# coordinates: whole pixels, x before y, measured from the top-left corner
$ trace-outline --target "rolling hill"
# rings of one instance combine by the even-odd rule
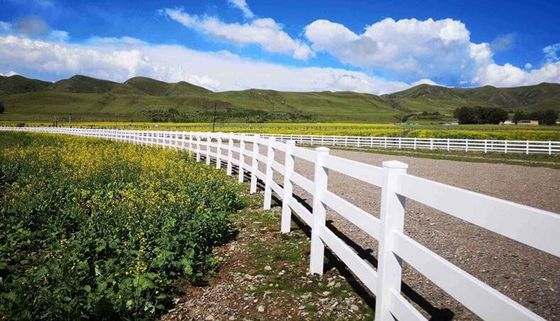
[[[393,122],[404,114],[427,112],[451,115],[454,109],[463,106],[477,106],[500,107],[509,110],[532,110],[550,108],[560,111],[560,84],[543,83],[538,85],[512,88],[499,88],[488,86],[477,88],[450,88],[428,85],[421,85],[399,92],[382,96],[350,92],[285,92],[270,90],[253,89],[237,91],[216,92],[185,82],[169,83],[144,77],[135,77],[120,83],[78,75],[52,83],[18,76],[0,77],[0,101],[4,102],[6,112],[0,115],[0,120],[33,120],[50,121],[57,117],[65,117],[71,113],[74,120],[137,121],[159,120],[168,121],[206,121],[212,118],[215,109],[220,120],[237,121],[314,121],[373,122],[386,123]]]

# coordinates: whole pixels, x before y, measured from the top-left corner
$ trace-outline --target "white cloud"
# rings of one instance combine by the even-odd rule
[[[388,18],[366,27],[362,34],[357,34],[342,25],[325,20],[317,20],[305,27],[305,35],[311,42],[314,50],[327,52],[346,64],[368,69],[376,69],[392,73],[397,77],[410,80],[421,78],[428,78],[439,77],[443,79],[464,77],[472,62],[469,56],[469,32],[463,23],[451,19],[437,20],[430,19],[423,21],[412,19],[395,20]]]
[[[313,56],[314,54],[310,47],[299,40],[291,38],[287,33],[283,31],[283,27],[270,18],[255,19],[248,23],[225,23],[215,17],[191,15],[185,12],[181,9],[175,9],[166,8],[159,11],[165,15],[186,27],[192,29],[202,32],[216,38],[236,44],[244,45],[249,44],[254,44],[258,45],[263,49],[269,52],[289,54],[294,58],[305,60]]]
[[[133,38],[95,38],[82,44],[74,44],[32,39],[21,36],[0,36],[0,70],[14,69],[27,74],[31,73],[49,75],[53,78],[67,77],[73,74],[85,74],[95,77],[117,81],[123,81],[134,76],[147,76],[166,81],[186,81],[218,91],[260,88],[295,91],[309,91],[340,90],[373,93],[388,93],[409,88],[408,83],[389,81],[360,72],[340,69],[311,67],[303,68],[285,66],[242,58],[226,51],[218,52],[202,52],[175,45],[151,45]]]
[[[252,19],[254,16],[254,14],[250,9],[246,1],[247,0],[228,0],[229,3],[233,6],[241,10],[245,18]]]
[[[59,41],[64,42],[62,41],[67,41],[69,38],[69,33],[65,31],[59,30],[52,30],[50,33],[50,37],[52,40]]]
[[[429,79],[423,78],[425,79],[421,79],[412,83],[411,86],[415,86],[419,85],[424,84],[432,85],[443,86],[443,85],[437,83]]]
[[[545,59],[549,62],[556,62],[560,61],[560,43],[556,43],[548,46],[543,49],[543,51],[545,54]]]
[[[502,87],[511,87],[537,84],[543,82],[560,83],[560,63],[546,63],[540,69],[524,70],[508,63],[504,65],[500,65],[493,63],[479,69],[475,78],[475,82],[480,85],[492,85]]]
[[[5,73],[1,72],[0,71],[0,76],[8,77],[16,75],[18,75],[18,73],[14,71],[9,71]]]
[[[464,85],[475,85],[514,86],[536,84],[544,81],[551,82],[560,82],[560,64],[557,52],[560,51],[560,43],[543,48],[547,62],[539,69],[524,70],[510,64],[498,65],[493,60],[494,51],[505,50],[512,46],[515,40],[515,34],[509,34],[497,37],[493,43],[474,43],[470,41],[470,32],[462,22],[450,19],[437,20],[429,19],[425,20],[409,19],[395,20],[388,18],[367,26],[362,34],[357,34],[343,25],[326,20],[316,20],[305,27],[305,36],[311,43],[314,50],[329,53],[343,63],[369,70],[377,70],[401,80],[412,82],[420,78],[435,79],[440,82],[455,82]]]

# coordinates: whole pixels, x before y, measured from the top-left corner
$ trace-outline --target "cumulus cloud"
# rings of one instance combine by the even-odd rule
[[[287,33],[283,31],[283,27],[271,18],[266,18],[256,19],[246,23],[226,23],[215,17],[191,15],[180,9],[165,8],[159,11],[160,13],[179,23],[188,28],[202,32],[212,37],[236,44],[244,45],[249,44],[256,44],[268,52],[290,54],[293,58],[298,59],[305,60],[313,56],[314,54],[310,47],[300,40],[290,37]]]
[[[470,41],[470,32],[462,22],[453,19],[431,20],[406,19],[398,20],[387,18],[366,27],[363,33],[357,34],[343,25],[326,20],[316,20],[305,27],[305,36],[311,43],[314,50],[328,53],[343,63],[368,70],[376,70],[411,83],[422,77],[445,83],[449,82],[464,85],[477,85],[514,86],[534,84],[545,81],[558,82],[560,75],[557,51],[560,49],[560,44],[548,46],[544,50],[547,62],[539,69],[524,70],[510,64],[497,65],[492,58],[495,52],[509,49],[515,42],[515,33],[499,36],[491,43],[474,43]]]
[[[466,73],[471,69],[472,61],[469,57],[470,51],[469,32],[463,23],[451,19],[437,20],[430,19],[423,21],[412,19],[395,20],[388,18],[368,26],[362,34],[357,34],[340,24],[325,20],[317,20],[305,27],[305,35],[312,44],[313,49],[329,53],[344,63],[353,66],[369,69],[377,69],[389,72],[400,78],[410,80],[421,78],[430,78],[451,79],[467,77]]]
[[[543,82],[560,83],[560,63],[546,63],[540,69],[524,70],[508,63],[501,65],[492,63],[478,70],[477,74],[474,80],[478,85],[492,85],[502,87],[510,87],[537,84]]]
[[[241,10],[245,18],[252,19],[254,16],[253,12],[250,9],[246,1],[247,0],[228,0],[229,3],[233,6]]]
[[[15,69],[25,74],[38,73],[50,75],[54,78],[66,77],[75,74],[83,74],[116,81],[123,81],[131,77],[141,75],[172,82],[187,81],[214,90],[235,90],[251,88],[260,88],[295,91],[307,91],[342,90],[381,94],[406,89],[409,85],[403,82],[389,81],[360,72],[333,68],[325,68],[309,67],[305,68],[291,67],[243,58],[226,51],[216,52],[202,52],[175,45],[152,45],[133,38],[95,38],[80,44],[73,44],[33,39],[21,36],[9,35],[0,37],[0,70]]]

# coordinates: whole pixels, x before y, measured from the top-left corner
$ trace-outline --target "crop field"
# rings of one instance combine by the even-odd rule
[[[393,136],[427,138],[454,138],[487,139],[532,140],[560,140],[560,126],[542,126],[526,127],[511,125],[455,125],[451,126],[439,125],[409,125],[362,123],[216,123],[215,132],[233,132],[279,134],[324,135],[373,136]],[[212,123],[181,123],[163,122],[159,123],[145,122],[77,122],[70,125],[78,127],[91,127],[133,129],[193,131],[212,131],[213,127]],[[30,122],[25,125],[36,126],[47,126],[52,124],[45,122]],[[19,122],[0,122],[0,125],[17,125]],[[69,123],[60,123],[61,126],[67,126]]]
[[[229,215],[245,204],[237,184],[216,170],[187,160],[185,155],[178,152],[83,138],[15,133],[0,133],[0,320],[153,320],[169,307],[173,290],[177,282],[196,281],[212,270],[216,262],[212,255],[213,247],[231,238],[232,230]]]

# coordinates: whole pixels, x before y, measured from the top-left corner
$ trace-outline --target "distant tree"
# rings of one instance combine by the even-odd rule
[[[542,124],[549,125],[555,125],[557,120],[559,116],[559,114],[557,111],[550,109],[544,111],[542,117]]]
[[[454,110],[454,115],[458,120],[459,124],[498,124],[503,121],[507,120],[508,115],[507,111],[500,108],[496,108],[492,107],[491,108],[477,107],[462,107]]]
[[[529,118],[529,114],[523,111],[516,111],[514,114],[512,121],[516,124],[521,120],[525,120]]]
[[[508,113],[504,109],[498,108],[490,108],[476,107],[476,113],[480,124],[498,124],[505,121],[508,117]]]
[[[3,114],[5,110],[5,109],[4,105],[2,101],[0,101],[0,114]]]
[[[456,117],[460,125],[461,124],[477,124],[478,122],[477,114],[475,109],[471,107],[461,107],[454,110],[454,117]]]
[[[546,110],[536,111],[529,114],[529,118],[533,119],[534,120],[538,120],[540,125],[541,124],[548,125],[552,125],[556,124],[556,120],[558,119],[558,112],[554,110],[550,109]]]

